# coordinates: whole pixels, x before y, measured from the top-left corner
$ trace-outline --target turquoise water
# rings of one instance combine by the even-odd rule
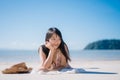
[[[83,50],[79,51],[70,51],[70,55],[72,60],[79,60],[77,59],[82,60],[94,60],[92,61],[97,60],[120,60],[120,50]],[[0,50],[0,62],[39,62],[40,60],[38,52],[34,50],[33,51],[27,50]]]

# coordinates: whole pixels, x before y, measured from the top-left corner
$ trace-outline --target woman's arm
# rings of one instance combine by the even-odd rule
[[[44,61],[43,66],[45,69],[48,69],[51,65],[53,61],[53,59],[54,51],[51,51],[51,49],[46,60]]]
[[[53,60],[54,50],[55,49],[50,50],[47,58],[46,57],[45,53],[43,52],[42,47],[40,47],[39,54],[40,54],[41,64],[41,69],[48,69],[51,65]]]
[[[46,56],[42,49],[42,47],[39,48],[39,53],[41,64],[42,67],[46,59]]]

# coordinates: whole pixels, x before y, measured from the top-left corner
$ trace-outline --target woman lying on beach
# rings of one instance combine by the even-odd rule
[[[68,62],[72,60],[70,59],[69,55],[69,51],[67,46],[65,42],[63,41],[61,32],[56,28],[55,27],[53,28],[49,28],[47,33],[46,34],[45,40],[45,44],[44,44],[40,46],[38,51],[40,56],[41,61],[41,65],[40,70],[50,71],[51,70],[58,70],[68,67],[70,67],[68,63]]]

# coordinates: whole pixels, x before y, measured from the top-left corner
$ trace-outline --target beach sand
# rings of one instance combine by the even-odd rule
[[[73,61],[69,64],[73,67],[76,68],[80,68],[85,70],[84,72],[76,73],[70,73],[54,74],[40,74],[36,73],[32,74],[2,74],[1,71],[5,69],[5,68],[9,68],[10,66],[14,64],[15,63],[0,63],[0,76],[0,80],[120,80],[120,61]],[[38,63],[25,63],[29,66],[27,67],[34,67],[32,68],[37,69],[39,65]]]

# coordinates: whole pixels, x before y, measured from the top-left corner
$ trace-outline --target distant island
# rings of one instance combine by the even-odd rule
[[[120,50],[120,40],[114,39],[109,39],[111,40],[106,39],[105,40],[101,40],[93,42],[87,45],[84,49],[87,50]]]

